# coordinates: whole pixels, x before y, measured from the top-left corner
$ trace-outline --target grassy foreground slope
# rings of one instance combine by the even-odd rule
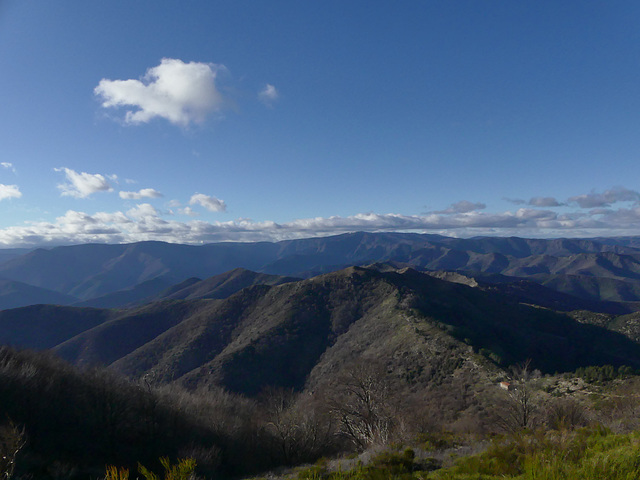
[[[540,431],[496,438],[483,453],[460,458],[454,461],[454,466],[441,468],[438,461],[433,458],[417,458],[413,449],[391,449],[375,455],[367,464],[359,463],[354,468],[332,470],[324,460],[313,466],[299,469],[292,474],[284,475],[288,479],[311,480],[427,480],[558,480],[562,479],[589,480],[632,480],[640,477],[640,436],[638,432],[627,434],[614,434],[602,428],[586,428],[575,431]]]

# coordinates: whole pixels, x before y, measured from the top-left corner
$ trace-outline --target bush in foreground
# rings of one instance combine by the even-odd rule
[[[524,480],[548,480],[566,478],[589,480],[603,479],[616,480],[640,478],[640,433],[619,435],[602,428],[576,430],[575,432],[555,431],[525,433],[495,441],[484,453],[459,460],[455,466],[432,473],[429,478],[440,480],[451,480],[476,479],[480,480],[517,478]]]
[[[195,460],[191,459],[179,459],[176,464],[172,465],[168,457],[161,457],[160,462],[164,470],[164,480],[190,480],[194,477],[194,473],[196,466]],[[130,476],[129,468],[119,468],[115,466],[107,466],[104,480],[129,480]],[[141,475],[147,480],[160,480],[160,476],[151,471],[141,464],[139,464],[138,469]]]
[[[469,480],[496,480],[500,479],[539,480],[573,479],[590,480],[626,480],[640,478],[640,432],[628,434],[615,434],[603,428],[592,428],[573,431],[542,431],[523,433],[495,439],[490,447],[483,453],[458,459],[453,467],[439,469],[438,462],[425,460],[417,461],[412,450],[384,452],[373,458],[368,465],[359,464],[351,470],[329,471],[326,462],[320,462],[311,467],[299,470],[293,478],[300,480]]]

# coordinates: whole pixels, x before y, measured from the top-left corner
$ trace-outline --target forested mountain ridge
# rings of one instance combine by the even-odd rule
[[[392,358],[387,367],[413,377],[416,384],[427,384],[436,371],[464,366],[479,352],[487,366],[506,367],[531,358],[535,367],[547,372],[574,370],[578,367],[606,363],[640,367],[640,347],[629,329],[589,325],[589,318],[578,323],[572,316],[548,309],[524,304],[532,301],[528,286],[485,284],[474,287],[442,280],[410,268],[394,269],[351,267],[340,271],[278,285],[252,285],[224,299],[165,300],[130,309],[95,309],[47,306],[21,308],[0,312],[0,330],[4,331],[5,343],[32,348],[52,348],[61,356],[79,365],[105,365],[134,378],[152,378],[159,382],[177,382],[188,387],[221,386],[240,393],[255,395],[267,386],[301,389],[320,383],[361,358]],[[614,322],[615,315],[606,312],[612,327],[635,317]],[[551,295],[550,304],[567,301]],[[580,306],[579,298],[571,305]]]
[[[12,251],[0,265],[0,277],[61,294],[56,303],[90,306],[115,307],[136,304],[158,296],[165,289],[191,278],[205,279],[239,268],[267,274],[306,278],[355,265],[363,265],[379,262],[400,262],[416,268],[430,270],[457,270],[470,273],[495,273],[529,279],[563,292],[590,299],[632,302],[640,300],[640,253],[633,239],[608,240],[499,238],[487,237],[464,239],[422,234],[378,233],[357,232],[337,236],[284,241],[275,243],[221,243],[197,246],[149,242],[121,245],[90,244],[34,250],[18,256]],[[6,305],[15,306],[51,302],[51,295],[30,296],[14,291],[0,292],[0,300],[5,299]]]
[[[76,306],[85,306],[106,308],[131,307],[162,300],[183,299],[191,300],[196,299],[208,299],[225,298],[248,286],[260,284],[269,285],[275,285],[297,280],[296,278],[259,273],[241,268],[234,269],[202,280],[194,276],[176,284],[170,284],[164,277],[159,277],[140,283],[133,287],[74,304]]]

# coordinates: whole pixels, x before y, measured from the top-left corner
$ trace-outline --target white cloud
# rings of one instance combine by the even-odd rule
[[[349,216],[339,216],[304,218],[281,223],[240,218],[232,221],[210,222],[194,219],[179,221],[174,218],[167,220],[168,212],[161,212],[148,203],[140,204],[126,211],[87,213],[70,210],[52,222],[37,222],[0,229],[0,244],[7,246],[31,246],[73,244],[89,242],[112,243],[125,243],[150,240],[195,244],[223,241],[274,241],[315,236],[324,236],[356,231],[400,231],[436,233],[460,237],[479,235],[513,235],[529,237],[575,237],[627,235],[640,235],[640,205],[633,205],[628,208],[607,208],[597,207],[587,211],[579,208],[560,214],[549,209],[529,208],[493,213],[477,210],[482,204],[473,204],[464,209],[465,202],[456,202],[459,213],[429,213],[422,215],[405,215],[397,213],[362,213]],[[213,197],[197,194],[190,200],[195,204],[220,209],[225,203]],[[179,214],[188,215],[195,213],[190,206],[183,207],[176,202]],[[616,190],[621,198],[631,198],[621,190]],[[476,210],[469,210],[474,205]]]
[[[0,184],[0,201],[6,199],[15,198],[19,198],[23,196],[17,185],[10,185]]]
[[[14,173],[16,173],[16,171],[12,163],[8,162],[0,162],[0,166],[5,169],[12,171]]]
[[[23,246],[73,244],[89,242],[124,243],[151,240],[196,244],[230,240],[237,241],[272,241],[313,236],[322,236],[362,230],[371,231],[397,231],[430,232],[460,236],[492,234],[530,236],[565,236],[581,232],[582,236],[589,235],[596,236],[605,231],[609,234],[635,232],[640,232],[640,208],[620,210],[597,216],[583,215],[558,215],[554,212],[535,209],[521,209],[517,211],[492,214],[473,212],[449,215],[430,214],[421,216],[415,215],[365,213],[345,217],[339,216],[299,219],[283,223],[268,221],[258,222],[245,219],[223,222],[207,222],[196,220],[185,222],[164,220],[155,208],[148,204],[141,204],[125,212],[99,212],[92,215],[82,212],[70,211],[53,222],[40,222],[0,229],[0,243],[9,246]]]
[[[187,206],[187,207],[179,209],[178,212],[179,214],[194,217],[200,215],[192,209],[193,208]]]
[[[124,213],[120,212],[111,213],[103,212],[98,212],[92,217],[100,223],[107,224],[118,224],[123,225],[132,223],[132,220],[127,217]]]
[[[558,216],[555,212],[546,210],[528,209],[524,208],[520,208],[514,213],[517,218],[528,220],[555,220]]]
[[[70,210],[65,213],[65,215],[57,219],[61,224],[70,225],[83,225],[94,224],[98,223],[98,221],[86,213]]]
[[[257,222],[245,219],[223,222],[208,222],[193,220],[186,222],[162,220],[159,212],[149,204],[141,204],[124,213],[120,212],[109,213],[101,212],[91,215],[81,212],[70,211],[52,223],[40,222],[21,227],[11,227],[0,231],[0,243],[17,246],[22,245],[63,244],[91,242],[117,243],[150,240],[160,240],[178,243],[204,243],[231,240],[243,241],[276,240],[343,233],[360,230],[377,231],[427,231],[469,233],[480,233],[495,229],[528,229],[532,231],[539,227],[563,229],[580,225],[579,220],[561,219],[552,212],[545,214],[537,210],[520,209],[517,213],[507,212],[500,214],[469,213],[454,215],[442,215],[410,216],[398,214],[383,214],[369,213],[343,217],[338,216],[301,219],[283,223],[269,221]]]
[[[152,218],[159,218],[159,212],[151,204],[146,203],[137,205],[131,209],[126,212],[127,216],[133,218],[137,220],[142,220]]]
[[[277,90],[274,85],[269,84],[265,84],[267,85],[259,92],[258,97],[260,101],[269,106],[273,104],[278,98],[279,94]]]
[[[119,193],[120,198],[130,200],[138,200],[144,198],[159,198],[163,196],[162,194],[154,189],[150,188],[145,188],[147,189],[142,189],[137,192],[133,192],[121,191]]]
[[[189,202],[190,205],[195,205],[197,204],[202,206],[208,210],[214,212],[226,211],[226,205],[224,201],[213,197],[198,193],[192,196]]]
[[[59,184],[57,188],[61,190],[61,196],[70,196],[78,198],[85,198],[96,192],[109,192],[113,190],[103,174],[91,174],[84,172],[79,173],[71,169],[65,167],[53,169],[58,172],[64,172],[68,183]]]
[[[146,123],[157,117],[164,118],[176,125],[187,126],[192,123],[202,123],[208,114],[221,109],[224,103],[224,99],[216,87],[216,77],[219,71],[224,70],[225,66],[208,63],[193,62],[185,63],[178,59],[163,58],[159,66],[148,69],[142,80],[114,80],[102,79],[94,90],[95,94],[103,99],[102,106],[106,108],[115,107],[134,107],[125,113],[125,122],[131,124]]]

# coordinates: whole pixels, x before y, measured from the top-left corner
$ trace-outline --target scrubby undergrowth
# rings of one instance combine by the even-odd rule
[[[327,459],[322,459],[313,466],[302,468],[282,477],[293,480],[383,480],[387,479],[402,480],[492,480],[496,479],[543,480],[575,479],[590,480],[627,480],[640,478],[640,433],[616,434],[600,426],[570,431],[544,430],[495,437],[484,452],[456,459],[455,455],[451,455],[452,466],[442,466],[442,462],[436,458],[418,456],[412,448],[388,450],[373,456],[367,464],[359,461],[351,469],[331,468]]]

